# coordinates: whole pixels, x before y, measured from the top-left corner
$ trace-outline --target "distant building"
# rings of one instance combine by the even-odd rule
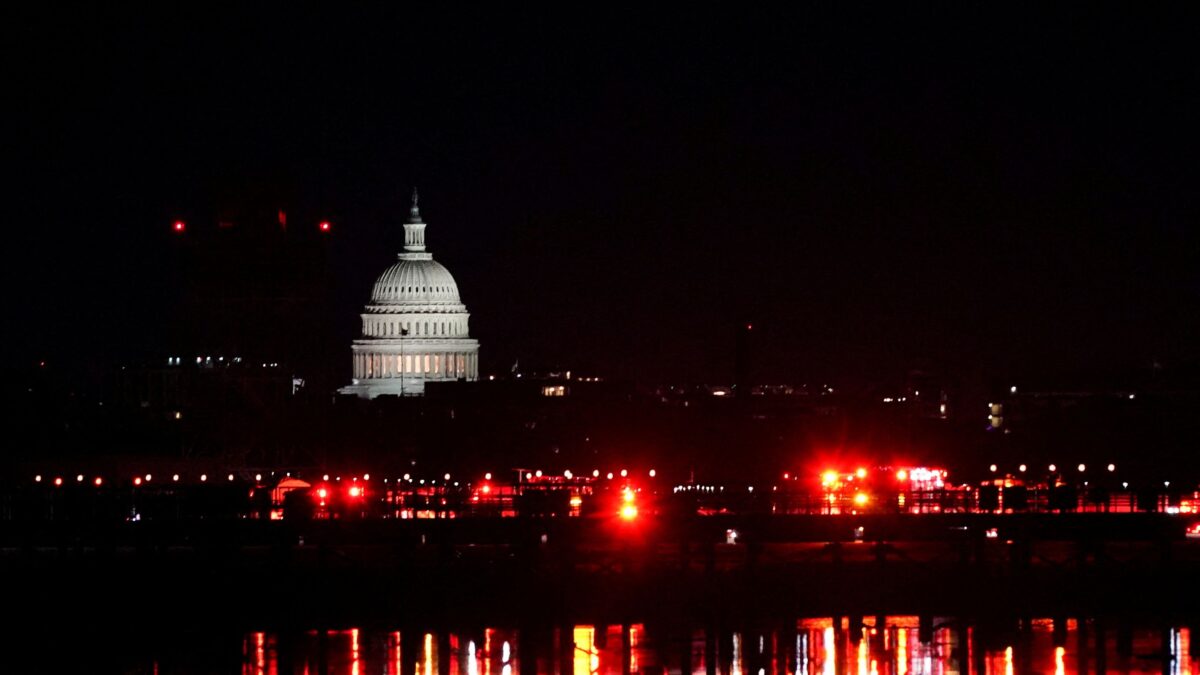
[[[221,208],[214,227],[189,227],[172,231],[169,274],[154,282],[176,290],[173,301],[165,308],[163,356],[226,358],[226,363],[239,356],[247,365],[278,362],[324,391],[344,382],[328,365],[328,354],[338,347],[333,322],[332,274],[329,263],[334,244],[333,235],[314,222],[308,228],[299,225],[306,218],[293,213],[291,230],[283,224],[287,217],[250,206]]]
[[[351,384],[342,388],[341,393],[372,399],[381,395],[413,396],[425,394],[425,383],[443,381],[474,381],[478,379],[478,341],[469,337],[468,328],[469,313],[461,301],[455,280],[447,269],[435,261],[425,247],[425,225],[419,213],[415,189],[409,219],[404,225],[404,249],[396,262],[379,276],[362,315],[362,337],[352,343],[353,377]]]
[[[137,408],[156,415],[165,415],[178,419],[186,412],[198,411],[208,415],[214,410],[244,408],[257,409],[277,407],[296,394],[303,385],[303,380],[292,375],[287,367],[278,363],[248,363],[240,357],[207,356],[194,358],[168,357],[165,364],[123,366],[117,375],[117,402],[127,408]]]

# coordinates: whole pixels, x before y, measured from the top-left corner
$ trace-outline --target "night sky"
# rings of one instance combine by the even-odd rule
[[[455,274],[488,370],[552,364],[647,381],[730,381],[735,326],[753,321],[756,379],[778,382],[889,380],[917,366],[961,378],[1035,379],[1050,373],[1109,371],[1195,363],[1200,354],[1200,169],[1200,63],[1193,17],[1169,15],[956,13],[924,8],[882,16],[868,3],[849,13],[750,14],[741,2],[709,10],[653,11],[596,6],[579,13],[384,10],[297,16],[289,5],[259,10],[200,8],[191,14],[79,10],[6,17],[3,42],[6,127],[5,365],[49,357],[102,361],[164,353],[168,228],[177,216],[202,229],[209,214],[238,205],[326,215],[335,223],[332,271],[339,332],[349,341],[374,276],[395,258],[412,185],[420,187],[430,250]],[[350,370],[348,342],[328,355]]]

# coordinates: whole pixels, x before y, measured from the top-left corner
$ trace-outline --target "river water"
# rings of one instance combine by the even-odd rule
[[[762,627],[747,619],[738,625],[706,629],[687,625],[589,624],[524,629],[492,627],[434,630],[410,623],[403,628],[384,627],[242,632],[193,627],[176,631],[165,625],[152,631],[112,628],[103,633],[42,636],[50,639],[6,647],[13,657],[2,672],[48,672],[158,674],[240,673],[244,675],[442,675],[523,675],[527,673],[679,673],[849,675],[939,675],[978,673],[982,675],[1120,673],[1164,673],[1200,675],[1200,664],[1192,658],[1194,621],[1172,626],[1150,619],[1137,623],[1082,618],[963,622],[950,617],[883,616],[873,617],[807,618]]]

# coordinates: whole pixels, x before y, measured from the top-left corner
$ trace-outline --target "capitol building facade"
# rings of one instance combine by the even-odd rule
[[[434,260],[425,247],[425,224],[420,217],[415,189],[409,217],[404,226],[404,248],[397,261],[383,272],[375,282],[370,300],[362,314],[362,337],[352,343],[353,372],[351,384],[340,389],[341,393],[371,399],[381,395],[423,396],[426,383],[433,381],[474,381],[478,379],[478,341],[469,337],[467,309],[461,300],[455,280],[445,267]]]

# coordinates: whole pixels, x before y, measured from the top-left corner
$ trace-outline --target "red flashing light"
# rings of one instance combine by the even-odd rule
[[[356,486],[352,486],[349,490],[349,496],[353,498],[357,498],[363,495],[363,491],[360,487]]]
[[[329,232],[331,228],[331,223],[328,221],[321,221],[318,226],[318,229],[322,232]]]
[[[855,476],[860,479],[866,478],[867,473],[866,468],[859,467],[855,472]]]
[[[136,486],[140,486],[143,482],[141,477],[135,477],[133,480],[133,484]]]
[[[316,490],[317,497],[323,500],[327,498],[328,494],[328,490],[324,488],[320,488]]]
[[[186,225],[184,221],[180,220],[175,220],[172,226],[173,231],[177,233],[183,233],[186,229]]]
[[[57,488],[57,486],[61,486],[63,483],[63,479],[60,477],[56,477],[54,480],[54,484]]]
[[[897,480],[902,481],[906,481],[908,478],[908,474],[907,470],[901,469],[897,471],[896,476]]]
[[[486,495],[486,494],[490,494],[491,490],[491,486],[487,484],[484,484],[481,488],[481,492]]]
[[[620,510],[619,514],[621,519],[628,521],[636,519],[638,515],[638,510],[636,506],[632,504],[625,504]]]
[[[103,481],[101,477],[96,477],[94,480],[94,485],[98,487],[102,485]]]
[[[751,324],[746,324],[746,329],[747,331],[751,331],[753,329],[753,325]]]

